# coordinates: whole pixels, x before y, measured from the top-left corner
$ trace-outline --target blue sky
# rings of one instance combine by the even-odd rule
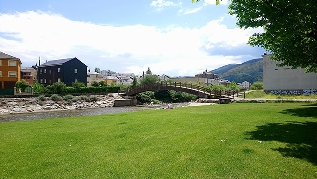
[[[105,0],[92,0],[88,1],[78,0],[30,0],[26,1],[16,0],[0,0],[0,51],[12,55],[21,59],[23,68],[35,65],[40,57],[42,62],[72,57],[76,57],[84,63],[93,71],[96,67],[102,70],[110,70],[122,73],[130,73],[141,74],[149,67],[154,74],[166,74],[172,76],[194,75],[205,70],[211,70],[232,63],[239,63],[259,57],[266,51],[260,48],[251,47],[246,44],[249,36],[262,29],[241,29],[236,26],[236,18],[228,14],[228,1],[224,0],[217,7],[214,0],[207,0],[192,4],[190,0],[141,0],[135,1],[125,0],[121,1]]]

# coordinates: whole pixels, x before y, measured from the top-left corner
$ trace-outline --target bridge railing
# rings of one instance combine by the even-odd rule
[[[143,91],[152,90],[156,90],[164,88],[172,87],[179,88],[184,88],[194,90],[198,91],[196,92],[205,93],[210,95],[214,95],[211,93],[213,92],[209,87],[196,84],[189,83],[175,82],[168,82],[162,81],[162,82],[151,84],[144,85],[140,85],[135,87],[129,87],[126,92],[128,94],[135,94]]]
[[[129,87],[126,92],[127,95],[133,95],[141,92],[154,90],[167,89],[170,87],[179,88],[184,88],[184,90],[189,89],[187,90],[196,91],[197,93],[204,94],[205,94],[212,98],[219,98],[223,96],[230,96],[235,94],[235,92],[230,90],[216,90],[212,89],[208,86],[204,86],[197,84],[188,83],[176,82],[168,82],[162,81],[162,82],[151,84],[144,85],[140,85],[135,87]]]

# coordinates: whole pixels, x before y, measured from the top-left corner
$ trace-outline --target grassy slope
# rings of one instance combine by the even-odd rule
[[[253,91],[246,93],[246,98],[255,98],[272,99],[303,99],[317,99],[317,95],[314,94],[310,95],[281,95],[267,94],[262,90],[255,90],[257,91]]]
[[[317,106],[306,103],[281,103],[239,104],[178,108],[173,110],[154,110],[97,116],[64,118],[30,121],[0,123],[0,178],[143,178],[287,178],[317,178]]]

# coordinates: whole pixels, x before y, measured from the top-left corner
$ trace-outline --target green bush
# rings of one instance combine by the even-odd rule
[[[21,92],[25,92],[25,90],[29,85],[30,87],[29,83],[24,80],[20,80],[22,81],[18,81],[15,83],[15,87],[21,90]]]
[[[47,88],[49,93],[52,94],[64,94],[66,90],[66,84],[62,82],[57,82],[52,85],[47,86],[46,88]]]
[[[33,89],[35,94],[44,94],[48,92],[47,88],[45,87],[41,84],[37,82],[35,82],[32,86]]]
[[[62,97],[57,94],[53,94],[51,97],[52,100],[55,101],[61,101],[64,99]]]
[[[263,86],[263,82],[254,82],[250,87],[251,90],[263,90],[264,89]]]
[[[69,94],[64,96],[63,95],[63,100],[67,100],[65,101],[72,100],[74,98],[73,95]]]
[[[41,95],[37,98],[41,101],[45,101],[46,99],[44,95]]]
[[[155,95],[154,97],[155,93],[152,91],[145,91],[147,92],[140,93],[136,95],[137,100],[142,103],[151,103],[153,98],[154,99],[155,99]]]
[[[73,102],[75,102],[79,101],[79,98],[78,97],[74,97],[70,100]]]

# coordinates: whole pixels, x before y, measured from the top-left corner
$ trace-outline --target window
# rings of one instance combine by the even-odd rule
[[[43,79],[40,79],[40,83],[43,83]]]
[[[58,78],[58,82],[61,82],[61,78]]]
[[[46,73],[46,69],[44,69],[44,73]]]
[[[14,71],[9,71],[8,74],[9,77],[17,77],[17,73]]]
[[[78,82],[78,79],[75,79],[75,82]]]
[[[2,66],[2,60],[0,60],[0,66]]]
[[[77,73],[77,69],[74,69],[74,73]]]
[[[44,83],[46,83],[46,79],[44,79]]]
[[[9,66],[17,66],[17,61],[10,60],[9,62]]]
[[[42,69],[40,69],[40,74],[42,74]]]
[[[60,72],[60,68],[58,68],[58,72]]]
[[[49,70],[49,74],[51,74],[51,70]]]
[[[0,77],[2,77],[2,71],[0,71]]]

